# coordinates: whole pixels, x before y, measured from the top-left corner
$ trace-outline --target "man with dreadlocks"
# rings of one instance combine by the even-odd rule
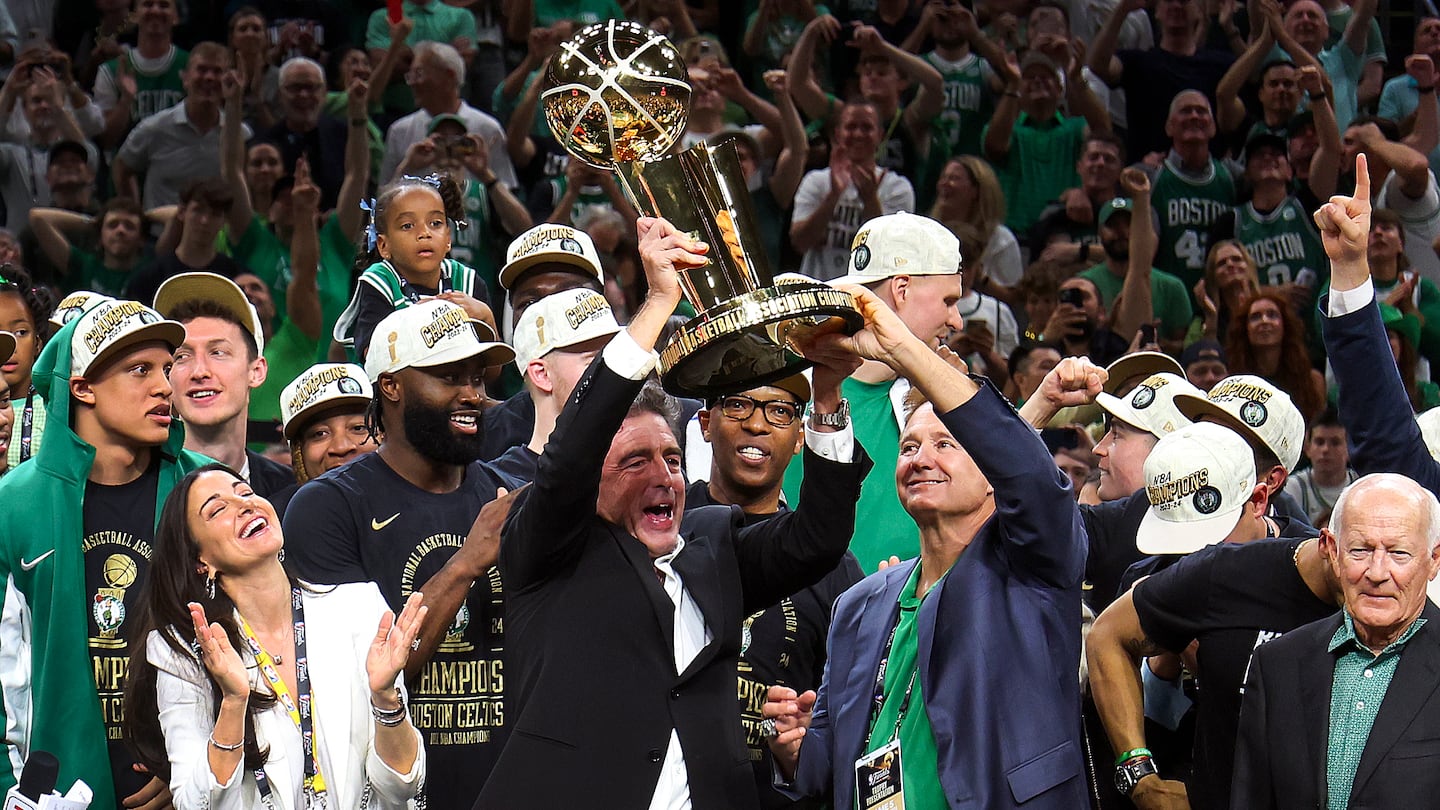
[[[335,341],[353,346],[357,357],[365,358],[376,324],[391,313],[433,296],[461,306],[471,317],[494,324],[485,285],[474,269],[449,257],[455,230],[467,227],[461,189],[450,175],[432,175],[422,178],[405,176],[383,188],[377,198],[369,203],[370,221],[355,269],[362,272],[353,297],[334,328]]]
[[[370,431],[384,435],[379,449],[308,481],[294,496],[284,518],[288,566],[300,578],[320,585],[373,580],[394,610],[414,592],[421,592],[428,610],[418,651],[411,656],[406,672],[412,719],[423,737],[434,772],[447,775],[426,785],[429,809],[469,810],[508,736],[503,702],[502,593],[495,562],[500,528],[516,482],[478,460],[483,439],[479,409],[486,368],[515,358],[510,346],[495,341],[492,331],[457,304],[436,297],[398,309],[378,322],[364,369],[374,391],[368,416]]]

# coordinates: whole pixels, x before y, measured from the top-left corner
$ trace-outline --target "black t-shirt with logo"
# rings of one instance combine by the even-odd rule
[[[83,506],[83,553],[88,606],[87,637],[106,731],[115,792],[120,799],[130,796],[151,780],[149,775],[137,774],[132,767],[136,761],[123,741],[124,695],[131,644],[140,631],[135,620],[140,594],[152,555],[159,470],[158,457],[136,481],[114,487],[87,481]]]
[[[371,453],[305,483],[291,499],[283,523],[287,544],[287,565],[300,578],[320,585],[373,580],[393,610],[399,611],[408,597],[434,576],[461,546],[482,506],[495,497],[497,487],[516,488],[519,484],[482,463],[469,464],[460,488],[444,495],[422,491],[392,470],[378,453]],[[428,758],[427,805],[438,810],[470,810],[508,736],[503,701],[504,677],[502,658],[503,602],[498,569],[493,567],[473,587],[446,636],[418,679],[407,682],[412,720],[424,739]]]
[[[763,808],[807,808],[824,806],[823,801],[792,801],[774,790],[771,756],[768,745],[760,727],[766,692],[770,686],[783,685],[802,692],[820,687],[826,659],[826,645],[833,605],[840,595],[864,576],[855,556],[847,551],[840,564],[818,583],[783,599],[775,605],[749,616],[743,623],[738,679],[741,718]],[[707,481],[696,481],[686,491],[685,511],[717,503],[710,497]],[[745,525],[757,523],[775,515],[746,514]]]
[[[1179,654],[1194,640],[1199,640],[1197,684],[1200,698],[1195,738],[1193,778],[1187,783],[1191,806],[1197,810],[1229,808],[1234,751],[1245,679],[1255,647],[1295,628],[1334,614],[1338,608],[1317,598],[1302,579],[1294,563],[1294,554],[1304,538],[1275,538],[1243,544],[1219,544],[1196,551],[1135,586],[1133,599],[1144,635],[1164,649]]]

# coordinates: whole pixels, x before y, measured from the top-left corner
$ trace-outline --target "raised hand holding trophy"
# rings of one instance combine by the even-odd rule
[[[673,45],[663,36],[632,22],[611,20],[584,28],[552,59],[542,100],[552,133],[573,157],[599,169],[616,172],[628,197],[644,215],[666,218],[679,229],[711,244],[710,263],[681,273],[681,289],[698,314],[684,325],[661,351],[660,366],[664,386],[673,393],[705,398],[744,390],[789,376],[810,364],[799,352],[798,342],[811,335],[831,331],[856,332],[864,323],[850,294],[817,282],[799,281],[775,285],[734,143],[700,143],[680,153],[666,155],[685,130],[691,93],[687,69]]]

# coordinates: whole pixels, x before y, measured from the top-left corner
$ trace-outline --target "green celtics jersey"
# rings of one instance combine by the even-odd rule
[[[934,123],[935,137],[943,139],[948,144],[950,155],[970,154],[977,155],[982,154],[981,136],[994,111],[995,100],[988,83],[993,71],[983,59],[972,53],[952,63],[932,51],[922,57],[941,73],[944,81],[944,103],[942,111]]]
[[[462,202],[468,227],[455,233],[452,243],[451,256],[456,260],[475,269],[492,293],[498,289],[498,268],[494,251],[494,242],[488,193],[484,185],[472,177],[468,177],[463,181]]]
[[[1329,264],[1321,240],[1305,210],[1292,195],[1273,211],[1267,214],[1258,213],[1251,202],[1236,208],[1236,237],[1256,261],[1261,284],[1267,286],[1298,284],[1317,292],[1329,279]]]
[[[1178,168],[1178,158],[1172,154],[1165,162],[1154,180],[1152,196],[1154,209],[1159,213],[1159,248],[1155,262],[1156,267],[1180,278],[1189,290],[1203,277],[1208,245],[1208,231],[1215,221],[1230,212],[1235,204],[1235,187],[1231,175],[1223,165],[1212,158],[1209,166],[1200,177],[1192,177],[1181,173]]]
[[[133,52],[129,51],[123,56],[128,62],[127,68],[135,81],[137,90],[132,106],[132,121],[137,122],[180,103],[185,95],[181,74],[188,62],[189,52],[173,46],[170,55],[148,70],[136,63]],[[101,66],[112,77],[118,76],[118,59],[112,59]]]

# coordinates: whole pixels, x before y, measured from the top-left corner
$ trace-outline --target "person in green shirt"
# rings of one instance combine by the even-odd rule
[[[1104,261],[1080,273],[1080,277],[1090,280],[1099,291],[1107,311],[1113,309],[1124,285],[1130,262],[1130,232],[1135,206],[1130,198],[1118,197],[1102,205],[1098,215],[1099,233],[1104,253]],[[1160,339],[1179,348],[1193,317],[1189,292],[1178,278],[1153,267],[1150,272],[1151,303],[1153,315],[1160,323]],[[1139,215],[1152,216],[1148,208]]]
[[[1159,217],[1159,251],[1155,260],[1156,267],[1178,277],[1190,290],[1202,278],[1207,254],[1210,227],[1233,210],[1236,200],[1235,183],[1228,169],[1211,155],[1210,146],[1216,134],[1216,124],[1209,100],[1199,91],[1187,90],[1176,95],[1172,102],[1166,124],[1166,132],[1171,137],[1172,148],[1153,180],[1153,206]]]
[[[961,296],[959,240],[945,227],[929,217],[899,213],[875,218],[862,225],[853,242],[846,282],[866,285],[920,340],[935,346],[950,330],[964,327],[956,305]],[[875,466],[866,478],[857,510],[856,527],[850,548],[867,574],[891,556],[912,557],[920,551],[919,532],[902,507],[892,482],[903,420],[902,404],[910,384],[882,362],[867,362],[841,385],[848,404],[856,438],[875,459]],[[804,468],[797,462],[788,466],[784,482],[786,502],[798,505]]]
[[[302,159],[297,164],[294,176],[277,180],[272,190],[270,208],[263,214],[253,209],[245,167],[245,145],[239,122],[243,92],[238,75],[232,71],[223,80],[226,110],[222,125],[221,174],[232,190],[235,201],[226,219],[235,257],[268,286],[275,310],[289,320],[293,314],[287,298],[298,286],[293,264],[294,240],[303,216],[318,218],[317,210],[302,216],[301,209],[307,207],[296,195],[302,192],[302,173],[308,186],[309,169]],[[355,243],[365,222],[360,200],[369,181],[370,155],[364,132],[368,119],[364,112],[369,85],[354,77],[347,91],[349,130],[345,158],[345,178],[338,192],[335,210],[319,229],[319,253],[317,274],[310,283],[318,286],[319,322],[301,326],[311,345],[310,359],[295,370],[297,374],[311,363],[326,360],[330,342],[325,339],[348,303],[352,289],[351,270]],[[295,375],[278,374],[274,394]],[[278,407],[268,410],[278,420]],[[308,311],[308,302],[298,310]]]
[[[1075,810],[1087,806],[1077,709],[1079,705],[1080,597],[1086,553],[1085,534],[1067,477],[1059,472],[1040,437],[987,380],[970,377],[929,348],[870,292],[856,293],[868,324],[852,340],[865,358],[877,358],[912,382],[893,480],[907,517],[921,533],[919,560],[896,562],[848,590],[836,603],[827,646],[830,653],[821,690],[799,694],[788,686],[771,687],[764,707],[780,790],[793,799],[830,795],[837,808],[873,808],[889,797],[895,807]],[[1098,395],[1107,374],[1083,358],[1067,358],[1058,369],[1070,395]]]
[[[1048,203],[1079,182],[1076,167],[1088,124],[1091,131],[1110,131],[1109,114],[1090,89],[1082,74],[1083,61],[1073,55],[1062,86],[1061,67],[1042,54],[1032,52],[1022,61],[1019,73],[1006,75],[1005,90],[981,138],[985,155],[995,166],[1007,201],[1006,226],[1017,233],[1026,233]],[[1067,117],[1059,112],[1062,99],[1076,115]]]
[[[95,218],[56,208],[32,208],[29,215],[31,227],[43,254],[52,265],[62,269],[64,291],[87,290],[119,298],[134,271],[155,261],[153,254],[145,248],[144,231],[147,218],[138,203],[128,198],[116,197],[107,202]],[[75,233],[91,229],[98,232],[98,252],[74,245],[65,232]]]
[[[468,9],[454,6],[440,0],[405,0],[402,4],[402,18],[412,22],[413,28],[403,40],[404,50],[399,52],[399,64],[408,67],[411,61],[411,48],[420,43],[430,41],[447,44],[456,48],[467,63],[474,53],[477,39],[475,18]],[[365,46],[374,64],[381,64],[387,51],[400,51],[392,45],[393,28],[388,19],[388,10],[383,5],[371,14],[366,25]],[[383,100],[385,108],[393,112],[405,113],[415,109],[415,100],[407,84],[403,82],[394,82],[383,88]]]

